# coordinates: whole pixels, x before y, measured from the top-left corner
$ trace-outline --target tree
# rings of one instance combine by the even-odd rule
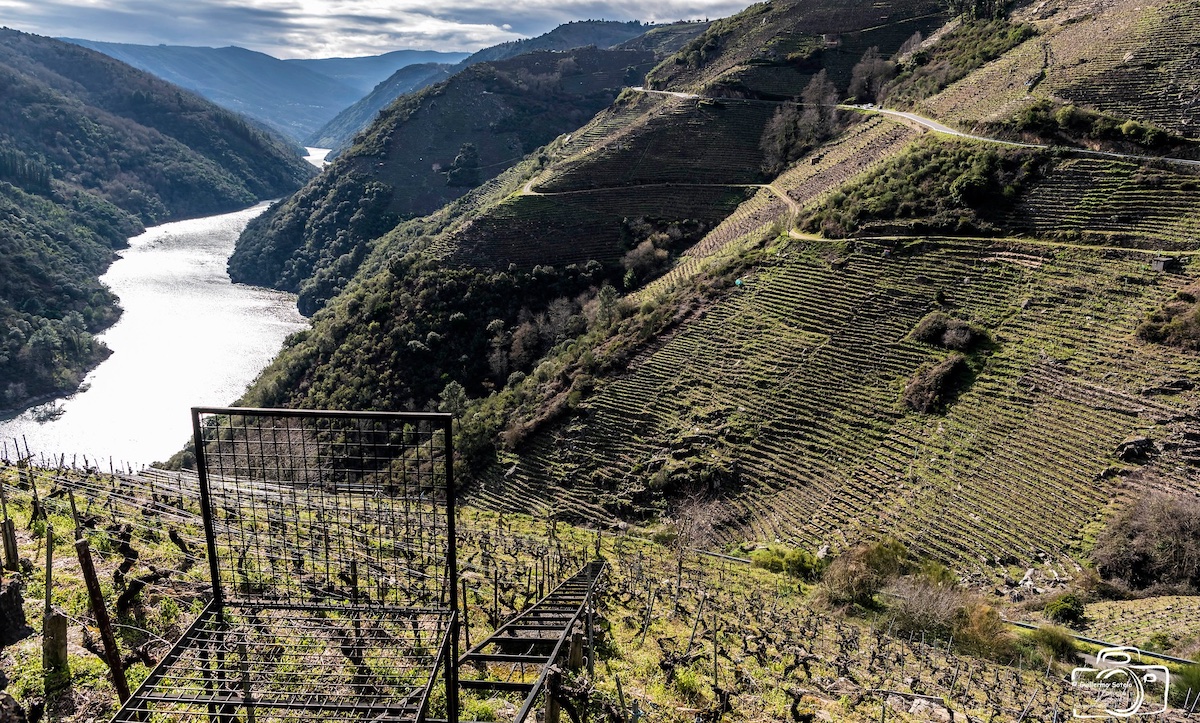
[[[440,394],[439,411],[451,413],[456,420],[461,417],[468,404],[468,398],[465,387],[458,382],[453,380],[448,383]]]
[[[884,98],[884,87],[886,83],[895,74],[895,64],[881,56],[878,47],[874,46],[866,51],[860,61],[853,68],[848,94],[861,102],[883,103]]]
[[[452,163],[447,175],[447,185],[454,186],[463,186],[474,187],[480,183],[480,159],[478,151],[474,144],[469,142],[461,145],[459,152]]]

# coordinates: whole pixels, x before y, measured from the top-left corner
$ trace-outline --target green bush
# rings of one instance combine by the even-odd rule
[[[792,577],[808,582],[817,581],[825,567],[825,561],[800,548],[789,549],[785,547],[776,545],[771,547],[758,549],[751,553],[751,563],[755,567],[778,573],[785,573]]]
[[[825,567],[824,560],[817,557],[800,548],[796,548],[787,552],[783,564],[785,572],[789,575],[807,582],[812,582],[819,578]]]
[[[1200,303],[1196,303],[1196,295],[1200,290],[1194,286],[1178,291],[1175,298],[1168,302],[1160,309],[1153,312],[1138,327],[1136,331],[1137,336],[1144,341],[1175,347],[1191,351],[1200,350]]]
[[[968,351],[980,341],[983,333],[968,322],[950,316],[940,311],[935,311],[925,316],[913,330],[912,335],[914,339],[923,343],[959,351]]]
[[[1181,667],[1173,671],[1171,676],[1170,701],[1174,706],[1182,707],[1186,701],[1195,700],[1200,693],[1200,663]]]
[[[1067,593],[1057,597],[1046,604],[1044,611],[1047,617],[1055,622],[1072,626],[1080,626],[1084,621],[1085,608],[1082,601],[1073,593]]]
[[[903,405],[914,411],[925,413],[932,413],[942,410],[968,381],[970,370],[965,358],[961,353],[955,352],[942,362],[923,366],[917,370],[906,386],[902,396]]]
[[[778,573],[784,571],[784,555],[778,548],[762,548],[754,551],[751,555],[751,561],[753,566],[759,568]]]

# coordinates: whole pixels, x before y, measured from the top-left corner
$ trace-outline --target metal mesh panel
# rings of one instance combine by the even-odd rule
[[[447,600],[448,519],[447,504],[447,431],[444,417],[427,415],[306,413],[254,410],[227,414],[198,410],[196,420],[202,445],[197,455],[207,493],[205,505],[211,516],[215,579],[221,599],[236,602],[268,601],[290,605],[343,603],[412,606],[444,605]]]
[[[419,721],[433,673],[444,653],[449,617],[444,611],[408,611],[336,607],[326,611],[237,608],[207,611],[119,714],[117,721],[299,722],[304,721]]]
[[[210,721],[214,723],[320,721],[417,721],[423,719],[440,664],[445,663],[446,717],[456,719],[457,692],[453,667],[456,636],[453,458],[449,415],[240,409],[195,409],[193,417],[202,510],[213,591],[211,604],[118,714],[114,721]]]

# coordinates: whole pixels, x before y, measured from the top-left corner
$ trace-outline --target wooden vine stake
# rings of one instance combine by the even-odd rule
[[[47,526],[45,535],[46,551],[45,586],[45,598],[43,618],[43,672],[46,679],[47,690],[53,688],[51,674],[56,673],[69,674],[67,651],[67,618],[52,608],[51,601],[53,578],[53,558],[54,532],[52,526]]]
[[[4,560],[4,568],[13,571],[19,571],[19,555],[15,533],[15,524],[9,516],[7,506],[7,496],[4,490],[4,483],[0,480],[0,513],[4,519],[0,523],[0,534],[3,538]]]
[[[69,496],[76,523],[76,538],[75,547],[88,592],[92,613],[96,621],[104,651],[104,659],[112,674],[113,684],[121,703],[125,703],[131,695],[108,613],[104,602],[103,595],[90,551],[90,546],[79,525],[73,492]]]

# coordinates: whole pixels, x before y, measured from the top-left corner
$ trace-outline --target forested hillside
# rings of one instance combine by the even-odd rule
[[[98,51],[200,95],[223,107],[253,119],[297,144],[343,109],[361,97],[362,91],[353,85],[320,73],[310,67],[289,63],[262,53],[238,47],[211,48],[203,47],[137,45],[72,39],[73,43]]]
[[[307,146],[332,149],[335,154],[348,146],[356,134],[368,127],[381,110],[401,96],[447,79],[452,75],[453,66],[444,64],[428,63],[407,66],[396,71],[389,77],[382,81],[363,97],[342,111],[304,140]]]
[[[313,173],[292,146],[249,125],[244,119],[167,83],[96,52],[51,39],[5,30],[0,31],[0,152],[1,254],[7,261],[0,285],[0,408],[21,408],[40,396],[73,391],[84,373],[108,353],[91,335],[113,323],[118,313],[115,299],[96,280],[128,238],[147,224],[236,209],[293,191]]]

